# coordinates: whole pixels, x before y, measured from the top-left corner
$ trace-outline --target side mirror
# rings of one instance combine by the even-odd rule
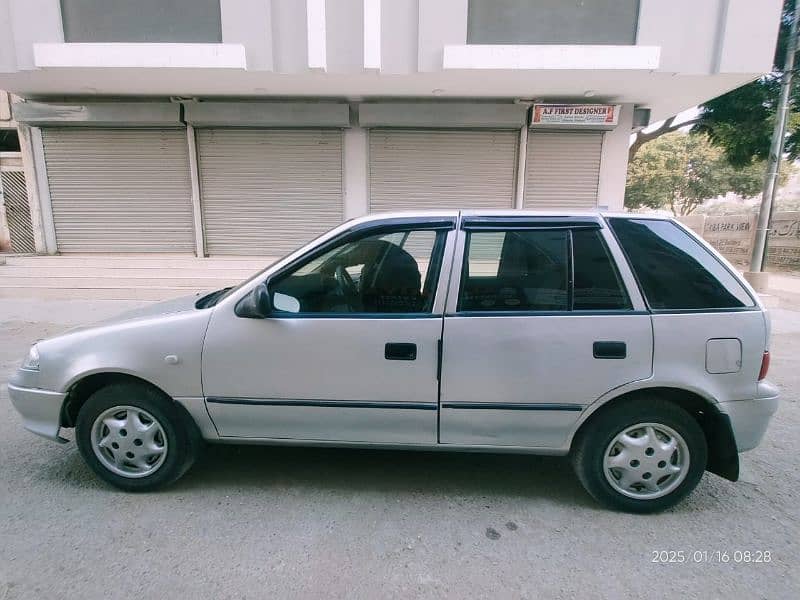
[[[246,296],[239,301],[235,308],[235,314],[240,317],[245,318],[262,319],[267,317],[272,313],[272,308],[268,289],[266,284],[262,283],[257,286]]]

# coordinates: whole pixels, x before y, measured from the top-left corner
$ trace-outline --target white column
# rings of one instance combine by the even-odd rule
[[[308,67],[311,69],[325,71],[327,67],[326,46],[326,25],[325,0],[306,0],[307,45],[308,61]]]
[[[196,253],[197,257],[202,257],[206,256],[204,237],[204,225],[202,215],[197,147],[195,132],[193,125],[186,125],[187,136],[188,152],[190,172],[191,194]]]
[[[363,33],[364,37],[363,42],[363,65],[365,69],[372,70],[381,70],[381,4],[382,0],[363,0],[363,13],[364,29]]]
[[[31,139],[31,128],[25,125],[19,124],[18,129],[23,168],[26,184],[26,189],[31,217],[35,251],[41,255],[47,252],[44,235],[44,231],[41,214],[39,193]]]
[[[524,205],[525,169],[527,153],[528,129],[527,117],[526,122],[520,130],[518,150],[518,160],[516,178],[515,201],[514,205],[516,209],[522,209]]]
[[[35,173],[35,177],[38,190],[38,199],[39,215],[44,243],[44,251],[50,254],[57,254],[57,243],[48,178],[41,131],[39,127],[31,127],[30,132],[30,140]]]
[[[605,133],[602,146],[597,199],[598,208],[602,210],[617,211],[623,211],[628,161],[628,150],[630,141],[633,113],[633,104],[624,104],[621,110],[616,128]]]
[[[11,102],[10,98],[9,93],[4,91],[0,91],[0,121],[11,121]]]
[[[343,171],[344,181],[344,218],[348,219],[367,214],[369,210],[368,185],[368,129],[352,127],[344,130],[343,159],[344,167]]]

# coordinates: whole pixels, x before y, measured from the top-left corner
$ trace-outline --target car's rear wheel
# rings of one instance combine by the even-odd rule
[[[610,406],[591,418],[580,432],[573,445],[572,460],[577,475],[588,492],[601,503],[618,510],[643,513],[660,511],[673,506],[691,492],[699,482],[706,467],[707,447],[703,431],[693,417],[678,406],[661,399],[638,396]]]
[[[80,409],[76,424],[76,439],[79,450],[87,463],[101,478],[115,486],[128,491],[149,491],[172,483],[185,473],[193,463],[199,447],[200,439],[195,425],[178,405],[158,391],[146,385],[126,382],[109,385],[94,392]]]

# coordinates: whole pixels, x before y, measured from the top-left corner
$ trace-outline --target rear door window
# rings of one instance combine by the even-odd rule
[[[733,275],[719,260],[697,241],[675,224],[666,220],[610,218],[609,223],[626,254],[651,309],[656,310],[679,310],[724,309],[751,307],[756,305],[749,294]]]
[[[598,229],[554,229],[468,231],[458,308],[458,312],[543,312],[598,311],[630,310],[631,303],[612,258]]]

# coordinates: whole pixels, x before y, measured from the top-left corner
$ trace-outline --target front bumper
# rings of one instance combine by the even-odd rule
[[[761,443],[771,418],[778,408],[779,396],[777,388],[766,381],[758,382],[758,387],[756,397],[751,399],[722,402],[718,405],[721,410],[729,416],[734,437],[738,452],[742,452],[753,449]]]
[[[12,404],[23,418],[23,426],[30,431],[45,438],[63,443],[67,441],[59,436],[60,428],[60,413],[66,394],[39,389],[22,387],[12,384],[8,384],[8,389]]]

